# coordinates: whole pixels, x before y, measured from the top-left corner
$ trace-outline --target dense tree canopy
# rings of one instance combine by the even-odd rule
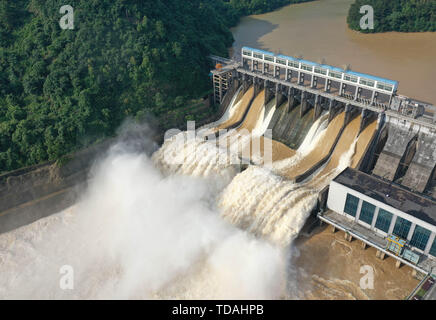
[[[233,40],[229,27],[235,24],[241,15],[267,11],[298,0],[183,0],[69,0],[68,4],[74,8],[74,30],[62,30],[58,22],[63,15],[59,11],[66,1],[58,0],[0,0],[0,172],[55,159],[113,133],[125,117],[142,117],[148,113],[159,119],[164,119],[168,112],[184,105],[191,98],[200,96],[210,88],[208,77],[210,66],[207,56],[211,53],[225,55]]]
[[[349,27],[352,29],[367,33],[395,31],[406,32],[436,31],[436,0],[357,0],[351,5],[347,20]],[[366,29],[362,30],[360,27],[360,20],[363,15],[359,9],[364,5],[369,5],[373,7],[374,11],[374,29]]]

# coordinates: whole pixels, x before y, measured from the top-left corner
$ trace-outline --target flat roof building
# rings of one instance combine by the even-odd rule
[[[376,177],[348,167],[330,183],[329,192],[327,202],[328,211],[320,215],[320,219],[339,228],[396,258],[422,272],[429,273],[436,273],[436,201],[405,189],[400,186]],[[404,249],[394,253],[389,245],[389,241],[393,241],[401,246],[405,244]]]

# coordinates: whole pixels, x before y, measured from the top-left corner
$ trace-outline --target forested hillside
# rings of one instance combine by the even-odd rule
[[[190,99],[200,96],[210,88],[208,54],[226,55],[233,38],[228,28],[235,24],[242,15],[267,11],[292,2],[303,2],[298,0],[152,0],[69,0],[68,4],[74,8],[74,30],[62,30],[58,22],[63,15],[58,11],[66,1],[54,0],[0,0],[0,172],[55,159],[92,143],[106,136],[113,135],[116,129],[126,117],[140,118],[151,113],[156,119],[164,119],[167,112],[185,106]]]
[[[348,16],[347,21],[350,28],[359,31],[367,33],[395,31],[404,32],[413,32],[436,31],[436,0],[357,0],[351,5]],[[359,12],[362,5],[371,5],[374,9],[374,29],[369,29],[361,30],[360,25],[360,20],[363,15]]]

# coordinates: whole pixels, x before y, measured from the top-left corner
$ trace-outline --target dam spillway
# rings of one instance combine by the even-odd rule
[[[344,110],[347,110],[347,118],[354,112],[362,112],[361,131],[366,127],[368,120],[377,119],[377,137],[359,165],[364,170],[385,179],[398,182],[410,189],[436,197],[434,192],[436,155],[435,156],[436,107],[430,104],[398,94],[398,82],[392,80],[330,66],[266,51],[244,47],[241,51],[240,62],[211,56],[212,60],[220,59],[224,67],[214,71],[214,84],[221,74],[231,75],[227,79],[234,79],[241,82],[261,86],[267,91],[266,96],[274,95],[279,104],[270,124],[276,140],[296,149],[301,140],[295,137],[299,135],[304,136],[300,130],[290,130],[292,121],[304,122],[301,118],[289,117],[290,113],[297,114],[296,108],[300,109],[300,116],[312,112],[314,121],[324,111],[329,111],[329,122],[337,114]],[[380,144],[380,132],[387,133],[387,142]],[[281,122],[277,120],[286,117],[287,121]],[[300,128],[305,131],[308,126]],[[376,155],[375,150],[381,149]]]
[[[434,211],[427,209],[436,206],[436,106],[397,94],[398,82],[378,77],[260,50],[244,47],[241,53],[241,62],[232,62],[214,74],[219,77],[219,73],[229,73],[239,81],[263,88],[266,97],[276,96],[276,110],[269,125],[276,139],[291,147],[298,148],[299,135],[307,138],[304,116],[312,122],[327,112],[328,124],[323,134],[319,134],[307,153],[296,151],[295,156],[273,164],[274,173],[287,179],[289,185],[280,187],[284,190],[279,199],[292,209],[287,211],[278,205],[269,215],[261,212],[266,205],[244,202],[226,213],[234,223],[264,236],[270,235],[276,242],[291,237],[299,219],[291,216],[306,217],[308,208],[322,207],[322,194],[328,194],[327,207],[334,208],[334,212],[320,211],[317,216],[322,220],[346,232],[346,238],[358,237],[366,245],[376,246],[379,256],[393,255],[379,245],[385,241],[380,235],[399,237],[407,244],[406,257],[397,257],[397,265],[408,264],[416,272],[429,273],[436,265],[436,235]],[[390,227],[381,232],[375,209],[379,204],[369,204],[365,200],[351,204],[350,193],[342,203],[343,191],[322,190],[333,182],[337,176],[343,178],[348,188],[375,197],[374,201],[390,202],[391,192],[385,193],[384,198],[376,194],[379,184],[376,180],[388,181],[397,194],[398,203],[392,202],[394,208],[382,210],[398,210],[406,212],[398,221],[390,221]],[[347,175],[353,176],[354,168],[371,175],[368,181],[374,190],[355,185],[357,181],[348,181]],[[355,221],[350,225],[340,217],[345,214]],[[401,233],[401,223],[407,223],[408,230]],[[268,199],[274,203],[275,196],[269,195]],[[347,206],[355,206],[350,214]],[[368,237],[374,237],[377,241],[367,241]],[[319,194],[320,198],[316,201],[314,194]],[[351,169],[341,172],[346,166]],[[238,215],[240,211],[244,212],[242,217]],[[345,202],[345,209],[340,207]],[[361,212],[361,217],[354,212]]]
[[[278,108],[273,116],[274,121],[271,121],[269,128],[272,129],[273,138],[280,141],[295,150],[299,148],[309,130],[313,123],[314,112],[313,108],[302,117],[299,116],[300,111],[298,107],[289,110],[288,103],[284,103]]]
[[[164,232],[159,232],[163,243],[176,243],[168,256],[178,256],[187,238],[203,245],[200,250],[200,261],[193,265],[195,270],[200,270],[199,275],[191,275],[177,289],[189,288],[196,279],[196,289],[203,288],[204,281],[220,282],[220,271],[249,247],[240,250],[227,238],[228,232],[212,233],[212,242],[207,226],[220,225],[219,219],[211,218],[207,207],[197,204],[192,206],[200,211],[198,215],[185,216],[184,212],[194,195],[187,193],[187,199],[180,199],[189,183],[180,179],[181,175],[191,178],[200,177],[209,182],[213,195],[206,201],[215,203],[222,218],[255,237],[249,237],[250,244],[259,239],[278,245],[273,247],[287,248],[301,232],[309,216],[325,211],[324,199],[325,190],[336,182],[349,183],[354,171],[347,170],[365,168],[378,157],[376,150],[384,150],[389,139],[389,125],[395,121],[385,113],[381,115],[370,109],[362,109],[353,104],[327,100],[310,92],[304,94],[257,80],[235,78],[224,98],[222,108],[223,114],[215,121],[203,127],[214,135],[227,128],[225,144],[193,135],[189,130],[166,140],[161,148],[154,153],[151,160],[133,157],[117,166],[120,157],[105,164],[111,169],[120,170],[120,176],[129,178],[120,181],[115,174],[103,180],[104,184],[95,190],[97,196],[94,205],[101,204],[104,208],[100,216],[104,222],[115,219],[115,225],[109,231],[119,231],[118,226],[126,224],[143,235],[143,225],[150,233],[154,232],[156,220],[142,221],[141,214],[157,211],[149,205],[159,200],[158,214],[164,218]],[[431,152],[432,146],[431,131],[426,131],[416,122],[417,127],[400,158],[397,181],[405,184],[417,166],[432,167]],[[221,242],[228,246],[233,255],[223,257],[218,266],[209,266],[209,257],[205,257],[215,245],[222,251]],[[377,210],[369,221],[367,208],[361,198],[355,218],[377,223]],[[98,238],[103,243],[113,243],[126,238],[125,233],[108,233],[106,238]],[[266,155],[264,145],[270,143],[272,147],[272,168],[263,166]],[[150,162],[161,170],[150,175],[139,174],[143,164],[151,168]],[[407,235],[412,241],[420,228],[417,221],[413,220]],[[274,131],[275,125],[288,140],[277,141],[274,133],[270,136],[268,130]],[[274,255],[265,255],[256,262],[254,269],[258,269],[260,264],[271,261]],[[168,216],[160,214],[166,205],[172,207],[177,214]],[[260,153],[254,154],[252,138],[260,138]],[[152,243],[151,249],[157,247],[151,238],[133,238],[138,243]],[[431,253],[434,236],[432,232],[424,249]],[[124,267],[115,265],[115,269],[105,269],[105,274],[117,274]],[[178,228],[168,228],[172,221],[184,216]],[[15,262],[13,254],[21,252],[12,250],[6,254],[7,262]],[[132,208],[125,221],[114,213],[118,210],[126,214]],[[10,243],[14,233],[10,233],[1,244]],[[152,196],[148,198],[141,190],[145,185]],[[247,154],[250,161],[242,166],[238,165]],[[171,289],[167,295],[160,293],[156,296],[178,296]],[[95,247],[91,255],[100,253],[100,247]],[[390,203],[398,202],[396,191]],[[199,238],[191,228],[191,224],[196,232],[200,224]],[[185,261],[178,261],[178,266],[186,267]],[[17,264],[11,264],[14,270],[21,271]],[[243,266],[245,261],[237,260],[236,265]],[[284,111],[293,117],[281,117]],[[172,156],[180,156],[179,161],[173,161]],[[407,200],[412,201],[417,198],[408,195]],[[280,106],[293,106],[286,111]],[[195,187],[194,193],[205,190]],[[16,249],[30,237],[26,236]],[[32,246],[27,246],[28,251],[35,251]],[[111,189],[112,193],[104,193],[106,188]],[[160,248],[154,253],[161,257]],[[92,242],[81,244],[87,248]],[[138,256],[136,251],[128,259]],[[389,184],[384,182],[383,187],[389,188]],[[206,224],[199,223],[205,217]],[[237,273],[243,279],[245,273]],[[316,87],[322,88],[320,80]],[[303,83],[309,83],[307,76]],[[393,219],[390,226],[396,226]],[[89,238],[94,240],[92,231]],[[191,296],[190,291],[183,296]],[[170,234],[176,237],[167,238]],[[217,256],[215,251],[212,258]],[[376,189],[377,184],[371,186]]]

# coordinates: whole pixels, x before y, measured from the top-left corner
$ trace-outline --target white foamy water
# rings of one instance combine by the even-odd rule
[[[310,129],[303,142],[297,150],[300,155],[304,156],[308,154],[316,147],[318,142],[324,134],[328,126],[328,120],[329,114],[325,113],[318,118],[313,124]]]
[[[164,177],[154,166],[152,161],[144,154],[121,153],[117,152],[110,155],[95,168],[93,181],[79,203],[72,208],[0,236],[0,298],[85,299],[114,298],[118,299],[139,298],[205,298],[266,299],[277,298],[284,294],[285,259],[283,250],[234,227],[221,219],[215,205],[220,183],[208,180],[176,175]],[[70,265],[74,271],[74,290],[62,290],[59,285],[62,276],[59,272],[63,265]]]
[[[276,108],[275,101],[275,99],[272,99],[267,105],[265,108],[265,104],[262,108],[261,113],[255,127],[252,131],[252,135],[255,136],[259,137],[265,134],[266,131],[272,118]],[[266,113],[267,108],[269,111]]]
[[[321,176],[316,173],[305,183],[293,183],[262,167],[252,166],[240,173],[240,147],[248,143],[246,134],[233,131],[227,134],[227,138],[240,138],[239,144],[226,141],[221,145],[196,136],[194,131],[180,133],[165,141],[162,147],[150,158],[141,153],[123,150],[125,145],[118,145],[93,169],[93,178],[78,204],[62,212],[0,236],[0,298],[119,299],[139,298],[194,299],[269,299],[289,297],[297,291],[289,281],[293,269],[289,264],[289,247],[285,249],[298,235],[317,202],[318,193],[341,171],[350,164],[355,148],[356,140],[340,159],[338,167]],[[310,147],[299,150],[299,161],[316,146],[325,130],[326,124],[324,115],[312,127],[305,141]],[[255,135],[263,135],[274,112],[274,106],[268,104],[268,115],[264,106],[255,126]],[[61,267],[67,265],[74,269],[74,290],[62,290],[59,285],[62,278]]]
[[[205,141],[202,137],[198,137],[194,132],[182,132],[164,142],[163,146],[159,150],[154,153],[152,158],[155,164],[167,175],[176,174],[180,174],[192,176],[209,176],[213,175],[230,179],[239,171],[239,165],[240,161],[237,153],[233,152],[226,147],[218,148],[215,141]]]
[[[281,246],[287,246],[297,237],[308,217],[316,205],[319,192],[330,183],[332,179],[350,164],[355,151],[356,139],[347,152],[342,155],[338,167],[322,176],[316,176],[305,183],[295,183],[284,179],[266,169],[255,166],[251,166],[246,170],[236,176],[222,194],[219,203],[224,218],[242,229],[248,230],[257,236],[267,239]]]

